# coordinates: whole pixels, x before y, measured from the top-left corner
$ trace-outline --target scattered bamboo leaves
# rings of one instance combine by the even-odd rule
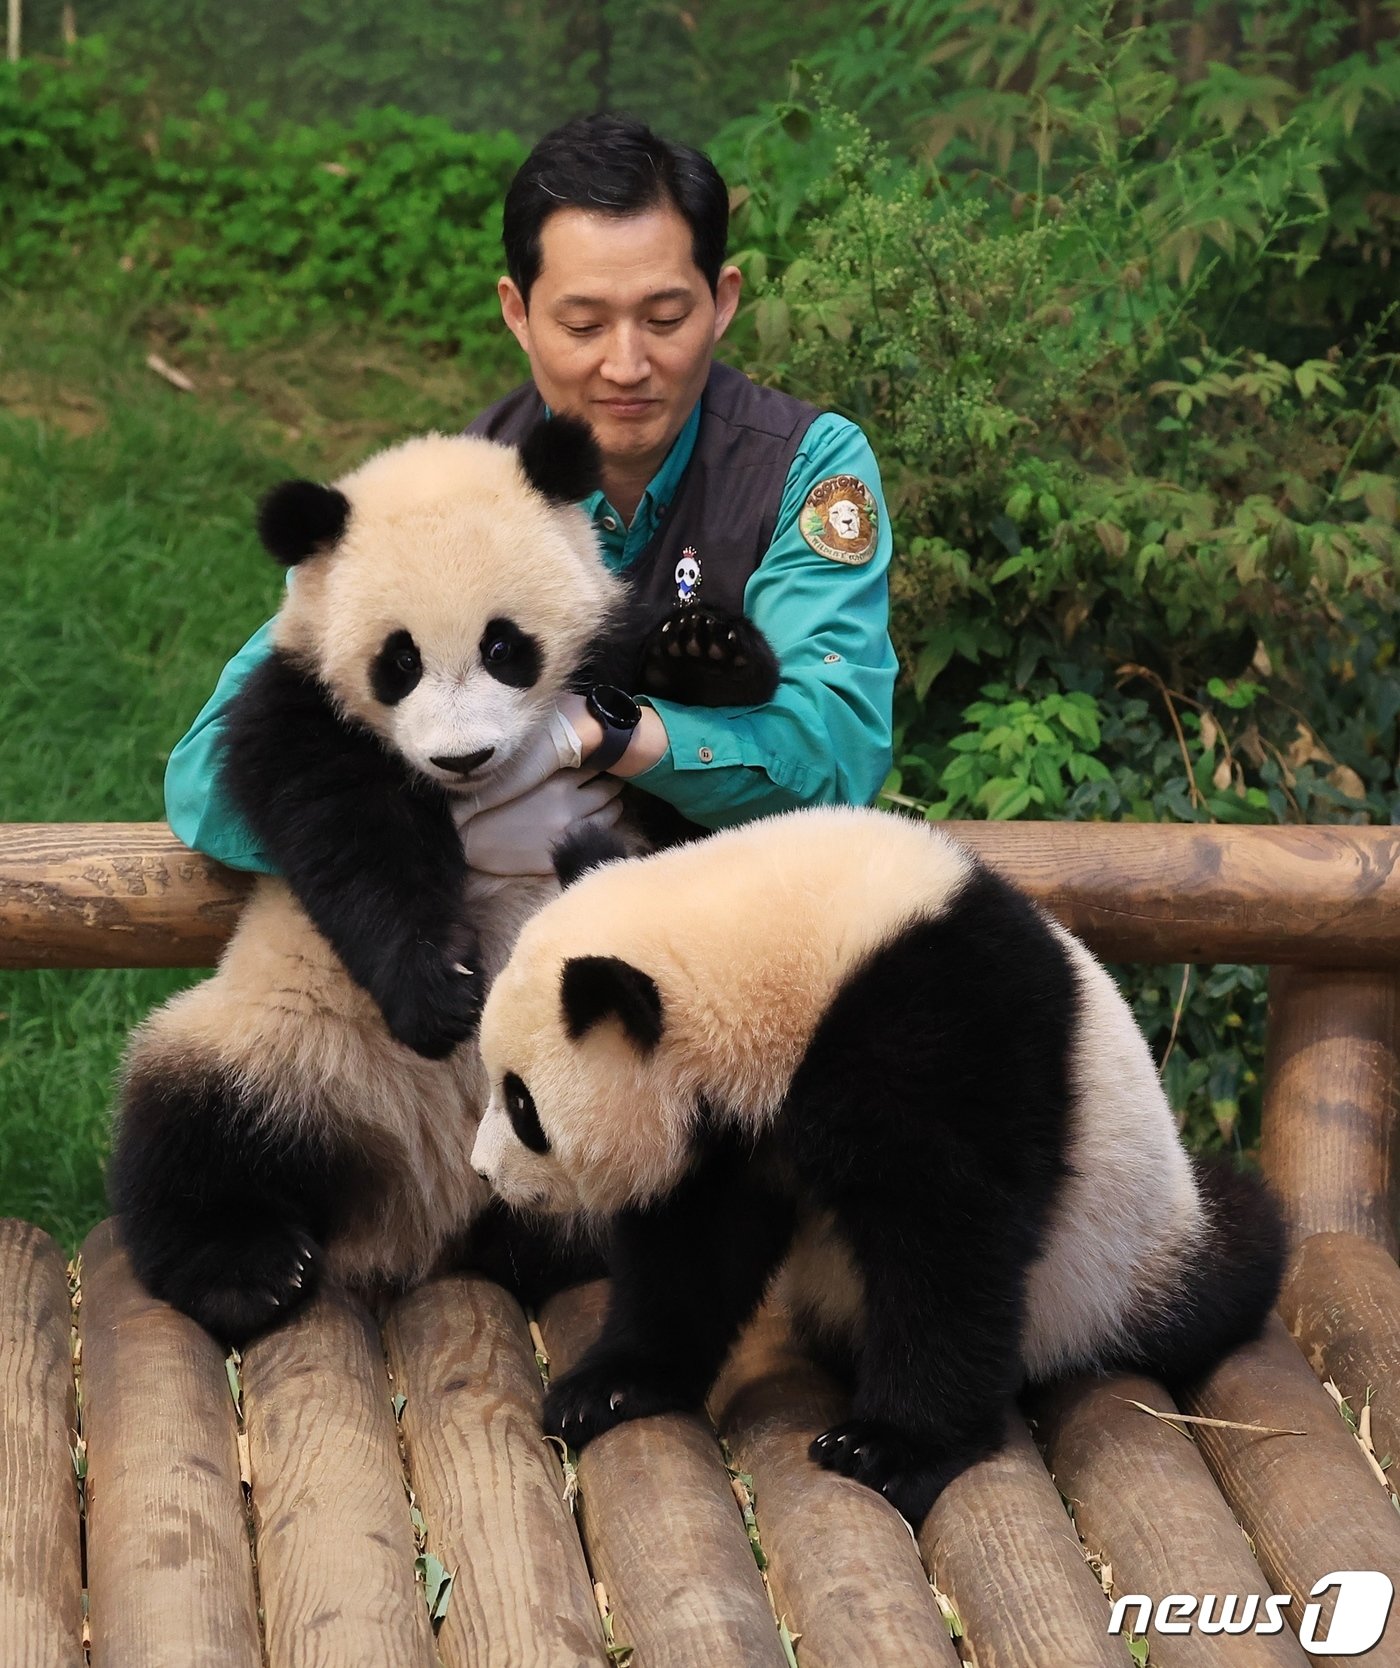
[[[455,1579],[455,1570],[450,1573],[434,1554],[425,1552],[415,1560],[415,1568],[418,1578],[422,1581],[431,1624],[435,1633],[439,1630],[447,1612]]]
[[[1194,1425],[1274,1436],[1286,1435],[1305,1436],[1309,1433],[1304,1430],[1271,1427],[1216,1418],[1155,1409],[1146,1404],[1131,1398],[1118,1397],[1118,1399],[1162,1422],[1174,1425]]]

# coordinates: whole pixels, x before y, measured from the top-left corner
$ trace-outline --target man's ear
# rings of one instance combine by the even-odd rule
[[[267,552],[282,564],[292,566],[311,556],[334,546],[343,536],[351,514],[350,501],[338,489],[302,479],[284,481],[269,491],[260,501],[256,522],[258,534]]]
[[[615,1017],[642,1053],[649,1053],[659,1042],[663,1029],[662,997],[654,980],[646,973],[619,958],[608,956],[571,957],[564,965],[561,987],[562,1007],[569,1035],[576,1041],[604,1018]]]

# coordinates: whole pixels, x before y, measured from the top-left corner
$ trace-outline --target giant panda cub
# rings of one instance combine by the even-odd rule
[[[504,1199],[525,1210],[609,1219],[612,1292],[601,1338],[547,1393],[545,1428],[578,1448],[621,1421],[698,1404],[775,1272],[801,1335],[853,1380],[852,1415],[812,1442],[816,1463],[876,1487],[916,1525],[951,1478],[1002,1444],[1007,1406],[1023,1383],[1082,1368],[1132,1369],[1186,1382],[1258,1332],[1277,1294],[1284,1248],[1280,1217],[1264,1187],[1228,1168],[1193,1163],[1181,1145],[1146,1043],[1110,976],[1078,941],[950,839],[924,824],[868,809],[819,809],[777,816],[634,861],[609,861],[606,838],[560,853],[567,889],[527,924],[486,1002],[479,1041],[491,1087],[472,1162]]]
[[[453,796],[484,796],[550,723],[559,693],[608,678],[608,630],[625,616],[622,585],[603,566],[581,499],[598,486],[601,460],[587,425],[559,416],[536,428],[520,451],[478,438],[423,436],[379,454],[333,486],[288,481],[263,501],[258,528],[269,553],[294,570],[274,628],[275,651],[240,690],[226,719],[220,781],[284,879],[259,878],[214,977],[172,999],[135,1033],[129,1048],[107,1185],[135,1269],[150,1290],[237,1343],[304,1303],[324,1270],[355,1287],[403,1286],[459,1250],[489,1198],[469,1159],[485,1088],[472,1036],[486,987],[526,916],[558,888],[553,876],[503,879],[468,873],[450,807]],[[750,704],[771,696],[777,669],[763,637],[745,621],[693,607],[664,621],[641,644],[639,690],[695,704]]]

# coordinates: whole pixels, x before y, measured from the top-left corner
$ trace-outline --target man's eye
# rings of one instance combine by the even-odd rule
[[[587,324],[581,325],[565,324],[564,328],[571,335],[577,337],[586,337],[596,332],[599,327],[595,324]]]
[[[653,328],[662,329],[672,329],[685,322],[685,316],[665,318],[656,318],[649,321]]]

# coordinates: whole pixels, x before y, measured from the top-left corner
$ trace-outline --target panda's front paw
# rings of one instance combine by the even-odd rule
[[[247,1223],[188,1249],[177,1268],[152,1286],[156,1294],[191,1316],[222,1342],[239,1346],[292,1316],[315,1294],[320,1282],[322,1250],[310,1233],[290,1222],[268,1219],[260,1223]]]
[[[764,635],[744,615],[723,613],[693,604],[676,611],[650,633],[643,646],[640,664],[641,688],[647,694],[688,704],[707,706],[760,704],[770,699],[778,684],[777,663]]]
[[[953,1455],[918,1441],[897,1427],[883,1421],[853,1418],[830,1428],[812,1441],[808,1454],[819,1466],[860,1482],[880,1493],[917,1529],[944,1488],[982,1453],[973,1450]]]
[[[620,1357],[583,1363],[552,1383],[544,1400],[542,1423],[545,1434],[559,1438],[577,1451],[620,1423],[656,1414],[698,1407],[700,1397],[640,1362]]]
[[[485,981],[476,944],[471,942],[444,950],[432,945],[421,946],[412,966],[381,997],[380,1006],[391,1034],[408,1048],[429,1059],[443,1059],[476,1032],[485,998]]]

